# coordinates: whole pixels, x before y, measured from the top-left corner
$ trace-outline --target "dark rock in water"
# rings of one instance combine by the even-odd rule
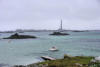
[[[75,31],[71,31],[74,32],[85,32],[85,31],[73,30]]]
[[[54,32],[51,34],[49,35],[70,35],[68,33],[64,33],[58,32]]]
[[[37,38],[35,36],[25,35],[19,35],[18,33],[14,33],[16,34],[9,36],[11,37],[3,38],[4,39],[24,39],[33,38]]]
[[[12,66],[15,67],[27,67],[23,65],[14,65],[16,66]]]
[[[25,33],[23,31],[19,31],[21,32],[17,32],[20,33]]]

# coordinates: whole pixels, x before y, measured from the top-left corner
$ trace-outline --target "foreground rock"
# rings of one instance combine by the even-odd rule
[[[70,35],[68,33],[56,32],[51,33],[53,34],[49,34],[52,35]]]
[[[4,39],[26,39],[33,38],[37,38],[35,36],[25,35],[19,35],[18,33],[14,33],[16,34],[9,36],[11,37],[3,38]]]

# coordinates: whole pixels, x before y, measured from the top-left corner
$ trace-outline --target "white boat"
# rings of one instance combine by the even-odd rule
[[[57,51],[59,50],[55,47],[53,47],[48,50],[52,51]]]

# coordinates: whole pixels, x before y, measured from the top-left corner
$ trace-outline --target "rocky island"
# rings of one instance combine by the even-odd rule
[[[9,37],[5,38],[2,39],[26,39],[33,38],[37,38],[35,36],[25,35],[20,35],[17,33],[14,34]]]
[[[75,31],[71,31],[74,32],[85,32],[85,31],[73,30]]]
[[[52,35],[70,35],[68,33],[56,32],[51,33],[53,34],[49,34]]]

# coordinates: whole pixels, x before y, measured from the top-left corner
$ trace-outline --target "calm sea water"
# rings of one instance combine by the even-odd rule
[[[21,33],[19,34],[34,35],[38,37],[37,39],[18,39],[10,40],[11,39],[2,40],[1,38],[0,43],[0,64],[6,64],[13,65],[20,64],[24,64],[24,65],[37,62],[41,61],[43,60],[39,58],[42,56],[50,56],[56,58],[62,58],[64,54],[66,54],[74,56],[78,55],[93,56],[100,56],[100,32],[98,31],[94,32],[96,31],[93,31],[89,32],[67,32],[71,35],[65,36],[51,36],[47,34],[49,34],[52,32],[27,32]],[[52,46],[56,46],[59,50],[58,52],[52,52],[48,51]],[[0,38],[7,37],[13,34],[9,33],[1,33],[0,36]]]

